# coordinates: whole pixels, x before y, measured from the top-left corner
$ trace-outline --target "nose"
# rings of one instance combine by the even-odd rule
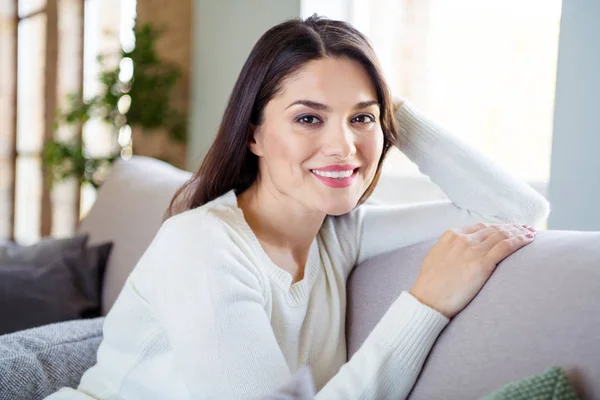
[[[339,126],[332,127],[324,133],[324,143],[321,150],[329,157],[336,158],[340,160],[347,160],[356,154],[355,136],[353,132],[349,127],[343,124]]]

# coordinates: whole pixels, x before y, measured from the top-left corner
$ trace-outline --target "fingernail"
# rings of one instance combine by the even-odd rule
[[[536,236],[535,232],[531,232],[531,233],[526,234],[526,237],[531,238],[535,237]]]

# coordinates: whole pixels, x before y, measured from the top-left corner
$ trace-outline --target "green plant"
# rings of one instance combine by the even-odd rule
[[[175,65],[161,60],[156,52],[155,45],[163,31],[147,23],[134,27],[135,48],[129,51],[122,50],[119,55],[120,63],[115,67],[106,69],[105,58],[99,55],[98,59],[103,71],[98,78],[102,87],[101,94],[84,101],[81,93],[70,94],[67,99],[67,106],[64,111],[58,110],[55,128],[67,125],[82,125],[92,118],[100,118],[110,124],[112,133],[116,137],[125,125],[140,127],[144,134],[149,134],[159,128],[165,128],[171,140],[176,143],[186,143],[186,116],[172,107],[170,103],[171,94],[180,76],[180,69]],[[98,172],[104,170],[120,157],[122,149],[118,149],[109,157],[92,157],[87,154],[81,140],[65,141],[54,139],[45,144],[43,157],[44,163],[54,183],[74,176],[81,183],[88,182],[97,188],[102,182],[102,176]],[[133,64],[133,75],[121,80],[124,71],[130,70]]]
[[[114,161],[120,157],[120,153],[107,157],[86,157],[80,143],[66,143],[55,140],[48,142],[44,150],[44,156],[45,164],[51,168],[52,177],[54,182],[58,182],[71,177],[76,177],[80,184],[87,182],[97,189],[101,184],[103,180],[103,173]]]

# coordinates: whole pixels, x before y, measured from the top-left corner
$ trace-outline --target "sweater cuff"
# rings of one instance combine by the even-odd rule
[[[440,333],[450,321],[446,316],[434,309],[420,302],[407,291],[403,291],[392,305],[376,327],[373,332],[379,339],[379,345],[383,347],[384,353],[390,351],[400,358],[409,369],[415,368],[420,369]]]
[[[409,102],[404,101],[402,105],[396,112],[394,116],[398,126],[398,138],[397,147],[404,153],[414,162],[418,164],[420,161],[419,157],[427,156],[444,138],[448,133],[432,121]],[[458,138],[453,137],[454,140],[459,140],[463,146],[468,145]]]

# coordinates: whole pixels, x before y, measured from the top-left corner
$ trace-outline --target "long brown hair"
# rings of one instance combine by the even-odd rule
[[[228,101],[216,138],[197,172],[175,194],[164,216],[164,220],[184,211],[198,207],[235,188],[237,194],[248,188],[258,176],[258,157],[249,150],[248,145],[252,137],[252,127],[262,124],[264,107],[280,91],[283,80],[289,77],[310,61],[326,57],[346,57],[358,62],[363,66],[374,84],[381,109],[380,122],[384,136],[383,150],[374,179],[360,199],[359,204],[363,203],[373,191],[380,177],[382,163],[390,147],[396,143],[397,133],[393,114],[391,94],[382,74],[376,55],[367,38],[350,24],[313,15],[305,20],[299,18],[288,20],[269,29],[256,43],[242,69]]]

